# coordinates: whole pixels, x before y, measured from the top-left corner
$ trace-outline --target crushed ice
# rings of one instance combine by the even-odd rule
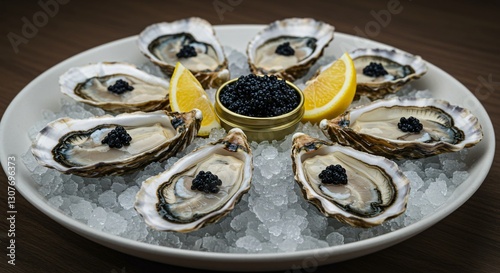
[[[31,173],[31,177],[39,186],[39,191],[51,206],[97,230],[147,243],[185,249],[215,252],[255,253],[274,252],[287,252],[335,246],[366,239],[393,231],[409,225],[434,212],[449,199],[453,192],[469,175],[463,162],[467,155],[467,150],[418,160],[403,160],[396,162],[411,182],[411,190],[407,210],[404,214],[377,227],[366,229],[352,227],[321,215],[315,207],[306,201],[293,177],[290,154],[292,134],[282,141],[251,143],[254,159],[254,171],[251,190],[242,199],[231,213],[218,222],[191,233],[160,232],[149,229],[133,207],[135,197],[143,180],[168,168],[184,155],[196,148],[221,138],[225,133],[224,129],[213,130],[208,139],[198,138],[184,151],[162,163],[152,163],[140,171],[124,176],[96,178],[84,178],[73,175],[66,175],[38,165],[29,151],[21,158]],[[29,130],[28,135],[33,140],[37,133],[49,122],[61,117],[84,118],[106,114],[103,110],[63,98],[59,112],[43,110],[42,119]],[[244,53],[225,47],[233,78],[250,73]],[[392,96],[431,97],[432,93],[427,90],[414,90],[409,86]],[[317,126],[302,123],[297,130],[315,137],[326,139]],[[304,78],[309,79],[319,67],[334,60],[334,56],[324,56]],[[161,71],[149,63],[140,68],[162,77]],[[352,107],[370,102],[363,97],[358,101],[353,102]],[[295,84],[302,87],[306,84],[300,78]],[[213,89],[208,91],[212,99],[215,93]]]

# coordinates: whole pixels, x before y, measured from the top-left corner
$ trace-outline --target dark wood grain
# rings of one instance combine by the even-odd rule
[[[221,17],[214,9],[214,1],[105,1],[72,1],[59,6],[59,11],[25,44],[19,45],[17,54],[6,36],[11,32],[20,34],[24,17],[30,18],[41,9],[37,1],[2,1],[0,5],[0,33],[3,37],[0,44],[0,112],[2,116],[11,101],[22,88],[40,74],[54,65],[80,52],[111,41],[137,34],[148,24],[199,15],[214,24],[267,24],[276,19],[290,17],[312,17],[333,24],[339,32],[357,34],[356,27],[362,29],[374,19],[371,11],[386,9],[389,1],[277,1],[243,1]],[[370,38],[422,56],[455,77],[475,94],[487,110],[496,128],[500,126],[500,15],[500,1],[492,1],[431,1],[401,0],[402,12],[392,16],[388,25]],[[464,205],[442,221],[418,235],[397,245],[367,256],[314,269],[320,272],[500,272],[500,162],[496,160],[482,186]],[[17,196],[18,215],[17,224],[17,266],[9,266],[5,257],[7,224],[4,215],[7,210],[6,175],[1,171],[0,201],[1,205],[0,234],[3,257],[0,261],[0,271],[7,272],[202,272],[197,270],[176,267],[153,262],[123,254],[87,240],[66,229],[41,213],[21,196]],[[495,82],[489,89],[480,86],[481,78]]]

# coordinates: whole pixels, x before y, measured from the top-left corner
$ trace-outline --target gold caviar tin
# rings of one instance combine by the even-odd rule
[[[302,118],[304,113],[304,96],[302,91],[292,83],[288,81],[285,82],[299,94],[300,100],[299,105],[291,111],[283,115],[271,117],[251,117],[242,115],[231,111],[222,105],[219,98],[220,92],[228,85],[238,80],[237,78],[229,81],[220,86],[215,95],[215,112],[219,119],[223,128],[227,131],[233,128],[239,128],[244,131],[249,141],[253,141],[260,142],[266,140],[270,141],[283,139],[289,134],[294,132]]]

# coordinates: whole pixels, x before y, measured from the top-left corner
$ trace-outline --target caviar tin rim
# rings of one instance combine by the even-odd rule
[[[304,112],[304,95],[301,89],[294,84],[286,80],[285,79],[286,84],[293,88],[299,95],[300,98],[298,106],[291,111],[287,113],[278,116],[268,117],[252,117],[239,114],[232,111],[226,108],[221,102],[219,98],[220,92],[228,85],[233,83],[239,79],[235,78],[226,82],[217,89],[215,96],[216,104],[215,102],[216,114],[220,117],[218,118],[224,119],[233,123],[240,123],[244,121],[253,127],[258,127],[260,122],[268,122],[268,124],[282,125],[276,121],[282,120],[287,123],[298,120],[299,121],[301,120]],[[289,120],[292,116],[294,120]],[[278,78],[282,81],[284,79]]]
[[[230,120],[224,119],[225,118],[220,118],[221,122],[232,128],[239,128],[245,131],[258,132],[263,132],[264,129],[267,132],[273,132],[278,133],[292,127],[296,125],[300,122],[301,119],[295,119],[289,122],[275,126],[266,128],[262,128],[262,126],[251,126],[238,124]]]

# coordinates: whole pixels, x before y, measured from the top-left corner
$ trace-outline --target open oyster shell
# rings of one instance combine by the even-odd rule
[[[356,97],[362,96],[366,96],[373,100],[382,98],[388,93],[395,93],[410,81],[417,79],[424,75],[427,71],[427,67],[425,62],[421,57],[393,50],[381,49],[357,49],[349,53],[353,60],[357,75],[357,82]],[[370,77],[363,74],[363,70],[370,62],[381,63],[388,73],[386,76]]]
[[[156,110],[167,109],[169,104],[168,94],[169,90],[169,82],[164,79],[151,75],[130,64],[115,62],[102,62],[79,67],[75,67],[70,69],[59,77],[59,81],[61,92],[78,101],[113,112],[126,112],[143,111],[147,112]],[[135,89],[118,94],[108,91],[108,87],[114,85],[118,80],[122,80],[126,82]]]
[[[405,211],[410,189],[409,181],[399,169],[395,163],[387,159],[355,150],[351,148],[331,143],[311,137],[302,133],[297,133],[293,136],[292,157],[294,174],[305,198],[319,209],[326,216],[333,217],[342,222],[359,227],[370,227],[378,225],[401,214]],[[341,164],[346,171],[348,180],[346,185],[324,184],[318,176],[327,166]]]
[[[425,62],[421,57],[393,50],[381,49],[365,49],[361,48],[348,52],[353,61],[356,70],[357,80],[357,84],[355,100],[360,98],[360,96],[366,96],[372,100],[383,98],[387,94],[397,92],[406,84],[413,80],[418,79],[424,75],[427,71],[427,66]],[[363,74],[363,69],[372,62],[379,63],[384,67],[388,74],[384,76],[375,77],[371,77]],[[324,66],[320,67],[312,78],[314,78],[333,64],[333,62]]]
[[[192,17],[168,23],[164,22],[155,24],[149,26],[140,33],[138,40],[138,44],[140,51],[156,65],[160,67],[164,73],[170,76],[173,72],[177,62],[181,62],[183,66],[190,70],[193,74],[200,82],[204,88],[216,88],[230,79],[227,61],[223,49],[215,35],[215,32],[210,23],[202,18]],[[197,56],[186,58],[179,58],[177,55],[185,44],[191,46],[195,49]]]
[[[378,100],[366,105],[349,110],[343,114],[331,120],[324,120],[320,121],[320,127],[325,135],[335,142],[343,145],[347,145],[362,151],[397,159],[410,158],[421,158],[447,152],[459,151],[464,148],[471,147],[481,141],[483,134],[481,126],[477,118],[465,109],[442,100],[432,99],[417,99],[391,98],[393,99]],[[403,132],[397,127],[401,117],[409,118],[409,115],[419,119],[424,128],[418,133]]]
[[[171,113],[164,111],[127,113],[116,116],[108,115],[86,119],[61,118],[50,123],[38,134],[32,146],[32,152],[39,164],[65,173],[69,173],[87,177],[95,177],[107,175],[117,175],[140,168],[154,161],[162,161],[188,146],[196,136],[202,120],[201,111],[195,110],[183,113]],[[117,149],[101,143],[105,136],[118,126],[122,126],[132,138],[130,145]]]
[[[251,71],[255,74],[272,74],[289,81],[293,81],[305,75],[309,69],[322,55],[324,50],[333,39],[334,27],[326,23],[315,20],[311,18],[287,18],[289,19],[280,20],[273,22],[255,36],[249,43],[247,47],[248,60]],[[295,52],[292,56],[284,56],[275,53],[277,47],[288,41]]]
[[[253,167],[252,154],[245,135],[240,129],[234,128],[228,132],[227,136],[220,140],[202,147],[188,154],[182,158],[166,171],[148,179],[144,182],[136,196],[135,208],[151,228],[164,231],[190,232],[217,221],[231,211],[244,193],[250,189]],[[207,193],[191,188],[193,180],[200,171],[209,171],[217,176],[223,182],[218,193]]]

